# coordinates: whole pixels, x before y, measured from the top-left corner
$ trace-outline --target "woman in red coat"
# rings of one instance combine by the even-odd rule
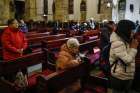
[[[27,47],[27,41],[24,35],[21,31],[19,31],[18,27],[18,23],[16,19],[10,19],[12,20],[8,20],[8,26],[4,31],[2,35],[2,39],[3,55],[3,59],[6,61],[10,60],[15,59],[18,57],[21,57],[23,54],[23,49],[24,51]]]

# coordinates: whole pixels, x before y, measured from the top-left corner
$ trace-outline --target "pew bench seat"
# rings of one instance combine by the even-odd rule
[[[48,69],[45,70],[40,73],[37,73],[28,77],[27,79],[28,81],[28,87],[31,87],[36,86],[37,82],[36,83],[36,78],[41,75],[43,76],[47,76],[52,73],[55,72]]]

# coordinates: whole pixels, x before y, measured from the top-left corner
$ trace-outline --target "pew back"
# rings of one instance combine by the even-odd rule
[[[0,65],[0,69],[1,67],[0,72],[1,76],[4,76],[8,78],[9,79],[11,79],[11,77],[14,77],[19,70],[23,71],[23,73],[27,74],[27,68],[30,66],[37,65],[35,64],[43,63],[44,65],[43,57],[43,53],[41,52],[36,52],[38,53],[34,53],[27,55],[24,56],[16,59],[15,60],[11,60],[7,62],[1,62]]]
[[[60,72],[56,72],[47,76],[48,77],[44,77],[42,76],[38,77],[37,81],[38,83],[37,82],[38,88],[38,93],[57,93],[68,86],[75,82],[77,79],[81,79],[81,84],[84,85],[88,76],[90,75],[88,75],[89,73],[89,66],[88,62],[85,62],[81,64],[80,65],[64,71]]]

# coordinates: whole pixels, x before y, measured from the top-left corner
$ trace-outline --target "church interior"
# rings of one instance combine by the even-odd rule
[[[139,26],[140,11],[135,11],[140,9],[140,1],[138,0],[69,0],[1,0],[0,3],[0,72],[0,92],[3,93],[140,93],[140,58],[140,50],[139,46],[140,38],[140,24]],[[112,36],[113,40],[117,38],[119,41],[112,41]],[[123,50],[117,49],[120,46]],[[119,43],[117,42],[121,42],[120,45],[115,45]],[[120,62],[120,60],[124,62],[124,64]],[[113,37],[114,33],[116,37]],[[133,66],[134,70],[131,70]],[[117,63],[115,63],[117,59]]]

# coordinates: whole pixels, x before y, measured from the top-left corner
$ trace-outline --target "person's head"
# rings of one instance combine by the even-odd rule
[[[24,24],[24,20],[23,19],[19,19],[19,23],[22,24]]]
[[[108,21],[107,25],[108,25],[111,31],[115,31],[114,30],[116,27],[115,23],[113,22],[115,21]]]
[[[78,52],[80,43],[79,42],[76,38],[70,38],[66,43],[67,46],[70,52],[75,54],[76,53]]]
[[[18,28],[19,25],[17,20],[15,19],[9,19],[7,23],[9,27],[14,28]]]
[[[129,20],[120,20],[118,23],[117,27],[116,32],[124,42],[130,43],[132,38],[133,30],[135,29],[135,25],[134,22],[133,22]]]
[[[140,21],[136,20],[136,24],[139,24],[139,22]]]
[[[90,20],[88,21],[93,22],[94,20],[94,18],[90,18]]]

